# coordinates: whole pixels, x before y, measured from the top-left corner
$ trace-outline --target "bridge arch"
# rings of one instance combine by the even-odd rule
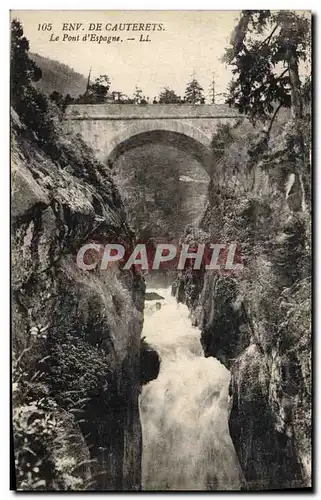
[[[155,143],[160,143],[174,146],[183,151],[189,154],[200,162],[210,176],[212,159],[211,144],[211,138],[197,128],[189,124],[176,120],[170,122],[166,120],[152,120],[143,123],[140,121],[127,127],[109,141],[108,147],[105,156],[106,161],[114,162],[123,154],[127,151],[146,144]]]

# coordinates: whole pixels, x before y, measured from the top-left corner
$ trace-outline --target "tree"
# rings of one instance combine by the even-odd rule
[[[36,64],[29,56],[28,52],[29,50],[29,42],[23,35],[23,29],[21,24],[18,20],[14,19],[11,24],[11,44],[10,59],[11,79],[10,77],[11,85],[11,98],[14,104],[16,100],[20,100],[21,96],[24,95],[25,88],[29,86],[31,82],[36,82],[41,79],[42,75],[41,69]]]
[[[74,103],[75,99],[70,96],[70,93],[65,96],[64,96],[60,93],[56,91],[53,91],[49,96],[50,101],[54,102],[57,107],[59,108],[62,113],[63,114],[59,117],[62,119],[67,106]]]
[[[63,108],[65,103],[65,100],[63,96],[58,91],[54,91],[50,94],[49,99],[52,101],[60,108]]]
[[[143,98],[142,95],[142,89],[137,86],[135,88],[133,97],[135,105],[136,104],[140,104]]]
[[[304,15],[288,11],[250,11],[244,10],[232,34],[230,43],[231,47],[226,50],[224,61],[233,67],[233,79],[230,85],[227,103],[236,107],[240,112],[245,114],[254,122],[259,119],[271,118],[273,112],[270,127],[280,107],[291,107],[293,117],[297,120],[302,118],[302,107],[301,84],[299,74],[299,61],[307,59],[310,48],[309,21]]]
[[[187,85],[185,92],[185,102],[192,104],[202,104],[206,101],[205,100],[203,92],[203,89],[195,78],[193,78]]]
[[[79,95],[75,102],[78,104],[97,104],[105,102],[110,88],[111,82],[109,76],[105,74],[106,75],[101,75],[95,79],[93,83],[89,83],[86,90],[84,94]]]
[[[133,96],[133,100],[129,100],[129,102],[132,101],[132,103],[137,104],[148,104],[149,100],[149,98],[144,95],[142,89],[137,86],[136,85]]]
[[[286,155],[292,166],[295,177],[295,188],[300,195],[302,211],[305,207],[305,198],[304,187],[308,190],[307,172],[309,164],[309,148],[305,144],[304,133],[306,126],[303,115],[303,101],[304,97],[299,72],[299,65],[301,61],[306,61],[310,56],[311,45],[310,38],[310,20],[303,14],[298,14],[292,11],[254,11],[244,10],[241,15],[240,19],[232,34],[230,43],[231,47],[227,49],[224,58],[225,62],[233,66],[233,78],[229,90],[230,94],[227,101],[230,105],[234,105],[240,112],[246,114],[254,124],[258,119],[269,120],[269,125],[253,151],[255,155],[267,149],[271,129],[276,116],[281,107],[291,108],[292,118],[291,128],[286,138]]]
[[[175,92],[175,91],[167,87],[166,87],[160,92],[159,97],[159,103],[162,104],[174,104],[179,103],[181,102],[181,98]]]
[[[65,96],[64,101],[64,107],[68,106],[69,105],[74,103],[75,101],[75,100],[69,93]]]
[[[29,42],[23,35],[23,29],[21,24],[18,20],[14,19],[11,24],[11,49],[10,53],[11,63],[11,102],[13,107],[21,120],[30,130],[34,131],[39,142],[42,145],[54,156],[59,153],[53,143],[55,135],[55,124],[52,118],[52,110],[48,98],[32,84],[38,81],[42,75],[41,70],[33,60],[29,56]]]
[[[124,93],[123,92],[114,90],[114,91],[111,92],[111,96],[114,102],[117,103],[121,103],[125,101],[126,99],[126,97]]]
[[[105,102],[111,83],[109,76],[105,74],[106,75],[101,75],[95,79],[94,83],[89,85],[85,95],[91,102],[96,103],[101,103]]]

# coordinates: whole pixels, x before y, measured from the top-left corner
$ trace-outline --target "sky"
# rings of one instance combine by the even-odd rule
[[[194,74],[208,97],[214,71],[215,77],[215,92],[219,94],[227,91],[227,86],[232,77],[231,72],[220,60],[229,41],[230,35],[239,17],[240,11],[71,11],[12,11],[12,17],[18,18],[22,23],[25,35],[29,41],[31,51],[66,64],[87,77],[91,66],[93,79],[101,74],[108,74],[112,81],[111,90],[120,90],[131,97],[136,85],[143,89],[143,94],[153,99],[166,85],[174,89],[178,95],[184,96],[186,84]],[[162,24],[162,30],[158,31],[149,26],[151,30],[109,31],[104,28],[110,28],[119,23],[144,23],[144,29],[147,24]],[[88,33],[104,36],[120,36],[123,42],[103,43],[81,39]],[[78,31],[63,31],[63,23],[83,23]],[[90,24],[102,23],[102,31],[93,30],[89,31]],[[79,41],[63,41],[63,35],[76,37],[79,33]],[[145,37],[149,34],[150,42],[138,42],[141,34]],[[216,102],[224,102],[224,96],[217,96]],[[50,32],[44,25],[53,24]],[[55,39],[58,35],[60,40],[50,41],[50,36]],[[126,40],[131,36],[136,40]]]

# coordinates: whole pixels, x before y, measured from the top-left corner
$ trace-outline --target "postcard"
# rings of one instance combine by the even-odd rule
[[[312,385],[311,328],[311,196],[312,184],[311,107],[311,11],[268,10],[212,11],[12,10],[10,55],[11,125],[12,452],[12,489],[20,491],[282,491],[311,488],[311,403]]]

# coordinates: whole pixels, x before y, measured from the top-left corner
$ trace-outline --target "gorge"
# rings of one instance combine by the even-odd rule
[[[27,374],[40,374],[39,384],[17,381],[17,423],[22,412],[31,418],[34,398],[45,400],[43,411],[50,413],[57,422],[49,454],[54,474],[47,479],[46,489],[91,488],[102,490],[218,490],[260,489],[309,486],[310,478],[309,408],[309,294],[308,267],[301,267],[299,281],[291,282],[285,262],[272,261],[284,272],[276,276],[262,254],[254,255],[262,241],[271,242],[267,227],[274,231],[279,247],[271,249],[270,257],[277,259],[280,247],[286,248],[298,223],[305,225],[305,215],[295,218],[284,195],[277,222],[267,202],[262,203],[252,190],[253,183],[241,171],[239,179],[233,178],[234,197],[228,194],[227,172],[218,174],[209,183],[200,166],[175,152],[173,147],[152,146],[121,155],[117,170],[110,175],[85,148],[80,139],[77,157],[74,148],[67,150],[69,168],[56,168],[48,155],[35,145],[17,116],[13,113],[13,345],[18,358],[27,350],[20,364]],[[160,232],[163,237],[190,243],[210,241],[214,234],[226,241],[242,241],[247,266],[240,276],[199,269],[159,274],[160,282],[147,275],[147,292],[163,298],[145,301],[144,276],[133,268],[125,273],[116,267],[88,272],[80,270],[74,263],[79,245],[90,240],[104,244],[116,238],[133,246],[137,237],[127,222],[128,217],[139,238],[154,239]],[[254,189],[275,199],[275,186],[266,173],[257,168],[251,171],[255,179]],[[276,286],[280,286],[280,313],[277,304],[272,321],[271,309],[257,308],[257,286],[267,302]],[[158,165],[157,173],[162,171],[162,161],[172,176],[169,180],[158,178],[151,165]],[[306,246],[294,244],[298,262],[306,262]],[[263,327],[276,319],[280,328],[267,334]],[[285,313],[290,310],[297,318],[291,327]],[[142,357],[141,333],[149,346]],[[31,387],[27,401],[22,402],[22,392]],[[63,470],[61,464],[67,455],[71,465]],[[226,154],[234,155],[233,144]],[[138,185],[147,186],[143,195]]]
[[[35,88],[29,76],[15,82],[11,127],[12,199],[11,215],[12,291],[12,423],[15,459],[15,489],[26,491],[186,491],[267,490],[311,487],[311,226],[310,117],[308,109],[301,122],[304,170],[296,169],[297,125],[286,108],[274,121],[268,139],[264,127],[254,128],[249,120],[240,120],[236,110],[216,105],[172,104],[76,104],[63,110]],[[160,243],[189,246],[214,244],[240,247],[243,269],[209,269],[205,267],[146,271],[131,265],[127,270],[117,265],[83,269],[76,263],[79,249],[88,244],[104,247],[118,242],[131,253],[140,243],[155,247]],[[21,29],[16,25],[18,58],[15,67],[20,65]],[[35,69],[28,59],[24,60],[30,76]]]
[[[258,491],[312,490],[312,269],[312,58],[311,12],[266,10],[218,11],[45,11],[12,11],[11,16],[10,64],[11,208],[11,443],[11,489],[25,492]],[[158,267],[160,252],[151,266],[136,266],[132,256],[143,259],[142,248],[147,248],[145,262],[162,245],[170,251],[214,248],[213,267],[205,258],[190,266],[190,255],[180,267],[174,258],[164,267]],[[130,257],[129,265],[121,266],[116,251]]]
[[[46,489],[91,488],[102,490],[228,490],[305,487],[310,485],[310,374],[308,220],[304,212],[293,211],[291,201],[267,171],[251,166],[228,178],[228,167],[241,160],[234,153],[246,154],[246,145],[239,145],[243,135],[235,135],[235,143],[227,148],[226,171],[217,171],[210,181],[195,161],[162,145],[139,148],[120,157],[117,169],[110,175],[80,140],[75,150],[74,136],[65,135],[61,146],[69,167],[54,166],[49,155],[36,145],[17,116],[13,112],[13,282],[13,343],[19,370],[29,375],[26,381],[17,378],[15,419],[16,447],[22,438],[21,415],[32,421],[34,401],[42,401],[38,416],[49,413],[56,423],[48,448],[43,470],[50,464],[54,471],[46,480]],[[127,273],[117,267],[87,272],[76,267],[75,257],[80,245],[90,240],[104,244],[118,238],[133,248],[137,237],[147,242],[159,235],[191,244],[219,237],[226,242],[241,241],[246,261],[241,275],[194,269],[159,275],[160,283],[147,276],[148,294],[158,294],[163,298],[145,301],[144,276],[133,267]],[[148,347],[142,356],[141,332]],[[261,252],[262,243],[270,246],[270,253]],[[167,179],[158,174],[164,170],[173,174]],[[40,467],[39,489],[43,488],[43,473]],[[288,260],[284,250],[292,251],[292,260]],[[24,479],[19,484],[22,489],[29,487]],[[25,463],[34,459],[26,451]],[[71,466],[61,467],[67,456]],[[275,304],[274,293],[278,289],[279,301]],[[302,240],[292,238],[299,230]],[[30,382],[36,373],[40,382]]]

